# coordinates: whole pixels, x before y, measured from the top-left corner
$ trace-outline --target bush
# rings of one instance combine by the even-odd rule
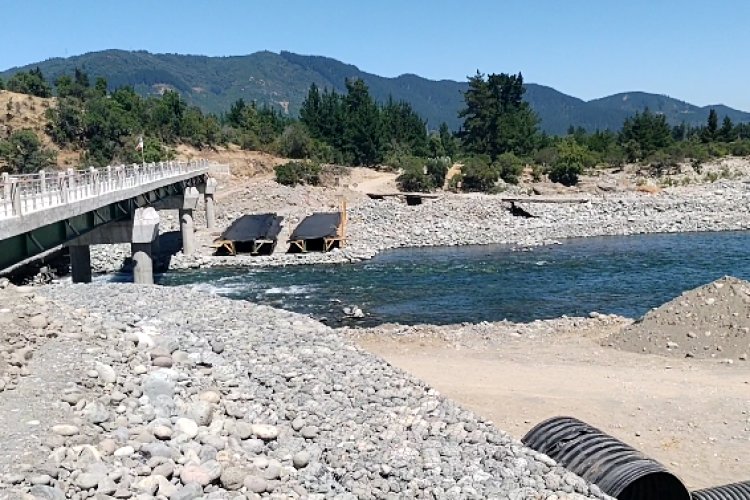
[[[559,162],[554,165],[550,171],[549,176],[550,181],[562,184],[566,186],[573,186],[577,184],[579,175],[583,173],[583,167],[578,163],[571,163]]]
[[[435,188],[440,188],[444,185],[446,176],[452,165],[451,157],[444,156],[443,157],[429,158],[426,162],[427,175],[432,179],[432,183]]]
[[[523,170],[523,161],[514,154],[509,152],[500,155],[496,161],[496,167],[499,173],[500,178],[506,182],[512,184],[518,184]]]
[[[664,175],[671,175],[679,173],[679,164],[678,160],[679,156],[677,157],[663,151],[658,151],[649,156],[649,172],[652,177],[660,177]]]
[[[280,184],[291,186],[299,184],[318,185],[320,181],[320,174],[321,168],[319,164],[310,162],[291,162],[275,167],[276,182]]]
[[[282,133],[279,139],[278,150],[281,155],[289,158],[298,159],[302,159],[310,157],[313,151],[313,142],[306,129],[301,123],[296,122],[287,126]]]
[[[0,140],[0,157],[6,165],[5,169],[12,174],[20,174],[33,173],[46,168],[52,166],[56,163],[56,156],[55,152],[43,147],[36,134],[31,129],[24,129],[13,132],[7,140]],[[3,170],[2,165],[0,165],[0,170]]]
[[[493,192],[496,184],[499,179],[499,172],[490,163],[486,157],[479,156],[477,157],[471,157],[466,159],[462,168],[462,189],[465,191],[488,192]]]
[[[743,140],[739,141],[736,141],[729,144],[729,148],[732,155],[737,156],[750,156],[750,140]]]
[[[433,190],[435,187],[433,178],[425,173],[422,168],[408,167],[396,180],[401,190],[408,192],[424,192]]]

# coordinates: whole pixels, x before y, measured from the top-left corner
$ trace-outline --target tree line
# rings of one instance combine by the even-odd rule
[[[588,132],[572,126],[564,137],[549,136],[540,131],[538,117],[524,99],[523,75],[506,73],[470,76],[462,110],[463,126],[454,134],[444,122],[433,132],[408,103],[389,99],[384,103],[376,103],[362,79],[347,80],[345,94],[311,84],[297,119],[284,115],[280,110],[240,99],[221,115],[206,114],[170,89],[157,96],[141,97],[130,86],[110,90],[102,77],[92,82],[86,72],[77,68],[72,75],[62,75],[50,84],[39,69],[18,73],[0,84],[0,88],[41,97],[57,96],[57,105],[47,111],[47,133],[58,146],[80,151],[83,164],[99,166],[119,162],[141,162],[141,154],[134,147],[143,136],[145,161],[159,161],[171,158],[177,143],[203,148],[234,143],[245,149],[262,150],[301,160],[282,170],[278,178],[285,183],[315,182],[320,163],[373,166],[385,165],[400,171],[399,183],[406,190],[430,190],[442,187],[445,174],[455,160],[463,163],[461,175],[454,178],[454,188],[470,191],[493,191],[504,183],[517,183],[529,165],[535,180],[543,178],[573,186],[582,172],[597,165],[618,167],[627,162],[639,162],[656,175],[670,172],[678,163],[690,160],[696,169],[709,158],[730,154],[750,156],[750,124],[736,124],[712,110],[704,127],[670,126],[664,116],[646,109],[626,119],[621,130]],[[10,171],[33,171],[55,162],[53,151],[45,150],[31,131],[19,129],[0,141],[0,157]]]

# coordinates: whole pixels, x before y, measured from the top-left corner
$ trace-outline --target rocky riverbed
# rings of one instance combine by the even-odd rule
[[[1,352],[0,431],[4,448],[0,454],[0,488],[5,498],[81,499],[86,498],[192,499],[299,498],[605,498],[597,488],[556,465],[553,461],[526,448],[496,427],[441,396],[437,391],[349,343],[343,335],[307,317],[267,307],[205,295],[188,289],[102,284],[17,288],[3,281],[0,291]]]
[[[449,245],[490,244],[494,243],[531,246],[553,243],[565,238],[667,232],[742,230],[750,228],[750,206],[747,202],[750,186],[740,180],[722,180],[710,184],[669,188],[654,194],[633,191],[577,195],[587,199],[587,203],[516,203],[534,217],[528,218],[511,215],[502,195],[458,194],[444,193],[437,199],[418,206],[409,206],[394,200],[373,200],[343,189],[281,186],[272,181],[253,181],[219,202],[219,229],[212,231],[198,230],[199,252],[188,256],[178,252],[169,259],[168,266],[172,269],[231,265],[262,266],[360,261],[372,257],[381,251],[392,248]],[[265,257],[240,256],[234,257],[214,257],[209,243],[235,218],[245,213],[274,211],[286,217],[275,254]],[[336,208],[340,197],[349,198],[346,248],[328,253],[286,254],[286,238],[291,230],[304,216],[316,211],[329,211]],[[105,272],[119,269],[130,254],[128,246],[98,246],[91,257],[96,271]],[[163,218],[162,232],[176,229],[176,216],[167,213]],[[199,210],[196,217],[196,228],[205,227]]]

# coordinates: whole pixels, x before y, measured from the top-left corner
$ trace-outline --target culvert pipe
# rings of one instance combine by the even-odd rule
[[[555,417],[542,422],[530,430],[522,440],[525,445],[548,456],[567,469],[599,487],[605,493],[620,500],[691,500],[691,494],[680,480],[661,464],[628,445],[590,425],[572,417]]]
[[[736,483],[694,491],[692,493],[692,498],[695,500],[750,500],[750,481]]]

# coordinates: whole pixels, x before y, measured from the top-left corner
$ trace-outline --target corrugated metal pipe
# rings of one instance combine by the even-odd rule
[[[691,495],[681,480],[669,471],[661,464],[613,437],[577,419],[570,417],[554,417],[539,424],[529,431],[522,440],[525,445],[539,452],[547,455],[564,467],[590,482],[595,484],[605,493],[620,500],[691,500]]]

